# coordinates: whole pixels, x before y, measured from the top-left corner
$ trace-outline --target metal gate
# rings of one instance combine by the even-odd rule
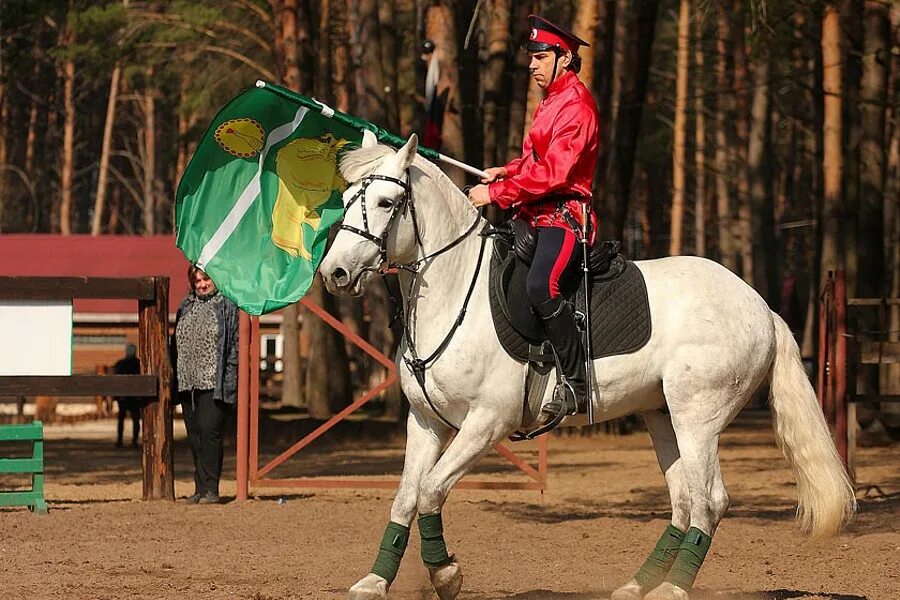
[[[259,459],[259,368],[260,354],[258,318],[250,318],[245,312],[240,314],[239,378],[238,389],[237,442],[237,500],[246,500],[251,486],[303,488],[396,488],[400,477],[382,478],[303,477],[299,478],[277,478],[270,475],[277,467],[311,444],[338,423],[386,390],[398,380],[394,362],[354,332],[338,319],[305,297],[300,303],[314,316],[322,320],[386,368],[387,375],[381,382],[363,393],[349,405],[310,433],[290,446],[266,464],[261,465]],[[461,489],[511,489],[543,491],[547,486],[547,435],[538,438],[538,464],[533,466],[502,443],[495,446],[495,450],[528,477],[513,481],[465,478],[454,487]]]

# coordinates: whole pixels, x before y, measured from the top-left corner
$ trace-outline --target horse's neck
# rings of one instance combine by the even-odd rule
[[[416,200],[417,217],[421,226],[424,247],[420,252],[427,254],[433,253],[450,244],[459,237],[469,232],[459,244],[422,264],[416,274],[401,271],[399,276],[409,331],[421,357],[433,351],[432,343],[439,343],[457,317],[470,287],[476,271],[482,239],[479,233],[482,228],[480,223],[471,230],[474,219],[483,220],[459,202],[458,198],[445,197],[447,192],[430,197],[425,201]]]

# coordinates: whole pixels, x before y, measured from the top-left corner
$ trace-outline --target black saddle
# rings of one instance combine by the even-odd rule
[[[514,219],[483,233],[495,239],[490,267],[489,298],[494,325],[501,343],[508,354],[519,362],[530,363],[540,369],[549,371],[555,364],[539,318],[532,311],[525,293],[525,281],[536,247],[536,233],[531,224]],[[591,284],[590,310],[592,359],[634,352],[646,345],[651,335],[651,318],[646,286],[640,270],[620,254],[620,242],[605,241],[592,247],[589,257]],[[579,276],[561,291],[573,304],[577,315],[585,315],[584,286]],[[583,331],[583,318],[580,327]]]

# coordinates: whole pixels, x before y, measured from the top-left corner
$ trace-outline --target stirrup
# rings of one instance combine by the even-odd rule
[[[566,416],[572,416],[578,414],[578,401],[573,386],[564,378],[555,386],[551,400],[542,408],[541,412],[546,414],[555,415],[561,412]]]
[[[517,431],[512,434],[508,437],[511,442],[531,440],[556,428],[568,415],[566,410],[567,406],[565,402],[562,402],[560,410],[547,422],[535,429],[527,432]],[[550,406],[553,401],[552,400],[542,409],[542,413],[546,413],[546,409]]]

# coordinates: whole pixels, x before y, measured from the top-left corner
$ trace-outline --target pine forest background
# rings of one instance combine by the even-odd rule
[[[601,115],[601,148],[593,195],[605,238],[621,239],[630,259],[694,253],[717,260],[750,282],[791,325],[807,358],[815,351],[815,302],[826,272],[845,268],[850,297],[899,297],[900,281],[900,2],[876,0],[538,0],[172,0],[1,0],[0,19],[0,233],[158,234],[172,232],[174,192],[180,175],[211,118],[223,104],[257,79],[273,80],[405,136],[423,130],[427,61],[439,61],[436,96],[443,111],[443,152],[477,166],[494,166],[516,156],[540,91],[529,83],[525,51],[528,13],[540,13],[588,40],[581,76],[597,100]],[[300,319],[313,347],[331,366],[326,374],[296,363],[296,308],[286,310],[284,402],[308,406],[311,415],[322,419],[347,403],[355,387],[382,376],[322,325]],[[339,314],[376,345],[390,352],[397,344],[387,292],[378,285],[362,303],[333,299],[315,285],[312,299]],[[878,326],[897,335],[900,319],[896,310]],[[387,413],[399,412],[399,399],[387,399]],[[432,55],[422,54],[426,38],[437,46]],[[459,184],[475,183],[460,173],[450,173]]]

